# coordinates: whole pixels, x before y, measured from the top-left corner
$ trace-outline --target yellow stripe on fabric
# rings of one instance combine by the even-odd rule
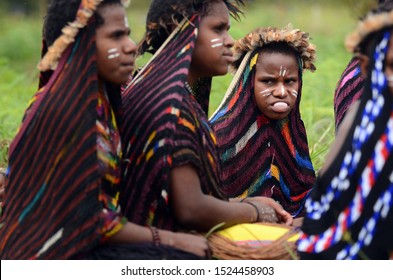
[[[163,139],[159,141],[157,145],[153,148],[149,150],[149,151],[146,155],[146,161],[148,161],[154,154],[154,153],[156,150],[157,149],[163,146],[164,146],[165,142],[165,139]]]
[[[184,126],[191,130],[193,132],[197,131],[196,130],[195,126],[190,122],[187,120],[183,118],[179,118],[178,122],[179,124]]]
[[[143,154],[145,154],[148,147],[151,143],[154,138],[156,137],[157,133],[156,131],[153,131],[151,135],[149,137],[147,141],[143,150]]]
[[[279,181],[279,173],[280,173],[279,169],[276,165],[272,164],[270,169],[271,175]]]
[[[252,67],[256,65],[258,59],[259,53],[256,53],[250,61],[250,69],[254,68]]]

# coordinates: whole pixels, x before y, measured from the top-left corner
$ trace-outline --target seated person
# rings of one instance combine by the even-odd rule
[[[213,128],[216,133],[222,170],[222,180],[221,191],[230,197],[237,197],[241,198],[259,196],[269,197],[277,201],[294,217],[302,217],[304,213],[304,203],[315,180],[315,174],[309,153],[306,131],[300,115],[300,103],[302,91],[303,71],[307,69],[314,72],[315,48],[310,42],[308,34],[303,31],[289,27],[282,29],[272,27],[266,28],[257,28],[235,43],[235,60],[232,64],[235,74],[234,78],[221,104],[210,119]]]

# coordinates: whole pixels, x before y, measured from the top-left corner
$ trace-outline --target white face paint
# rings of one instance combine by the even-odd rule
[[[287,69],[285,68],[282,67],[284,66],[280,66],[280,69],[279,76],[285,76]]]
[[[283,85],[281,87],[282,95],[283,97],[285,93],[285,89]]]
[[[269,89],[265,89],[267,90],[263,90],[262,92],[259,93],[263,96],[266,97],[272,95],[272,91]]]
[[[124,19],[125,27],[129,28],[128,18],[126,16]]]
[[[298,96],[298,92],[296,90],[292,90],[291,93],[296,99]]]
[[[117,48],[112,48],[108,50],[108,59],[113,59],[120,56],[120,53],[119,53]]]
[[[212,46],[212,48],[216,48],[222,46],[223,46],[223,42],[219,42],[222,40],[218,38],[216,38],[211,40]]]

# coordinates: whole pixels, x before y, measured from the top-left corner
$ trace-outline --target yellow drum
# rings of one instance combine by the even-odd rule
[[[296,259],[296,242],[298,238],[298,233],[296,229],[285,225],[277,224],[262,223],[248,224],[246,223],[237,225],[215,232],[208,237],[209,243],[213,253],[213,257],[220,259],[263,259],[268,260],[285,259]]]

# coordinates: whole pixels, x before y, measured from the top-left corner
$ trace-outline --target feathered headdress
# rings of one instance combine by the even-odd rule
[[[380,13],[373,11],[368,14],[361,20],[359,22],[355,31],[354,31],[346,37],[345,46],[349,52],[354,52],[358,51],[358,47],[365,38],[372,33],[382,29],[389,26],[393,26],[393,10]]]
[[[294,29],[289,25],[285,28],[281,29],[273,27],[262,28],[258,28],[254,30],[248,35],[236,42],[234,48],[234,54],[235,60],[234,65],[239,65],[246,53],[251,52],[268,44],[276,42],[285,42],[297,52],[302,60],[303,64],[303,69],[307,69],[313,72],[317,69],[314,64],[316,57],[316,46],[309,42],[310,38],[308,33],[303,32],[298,29]]]

